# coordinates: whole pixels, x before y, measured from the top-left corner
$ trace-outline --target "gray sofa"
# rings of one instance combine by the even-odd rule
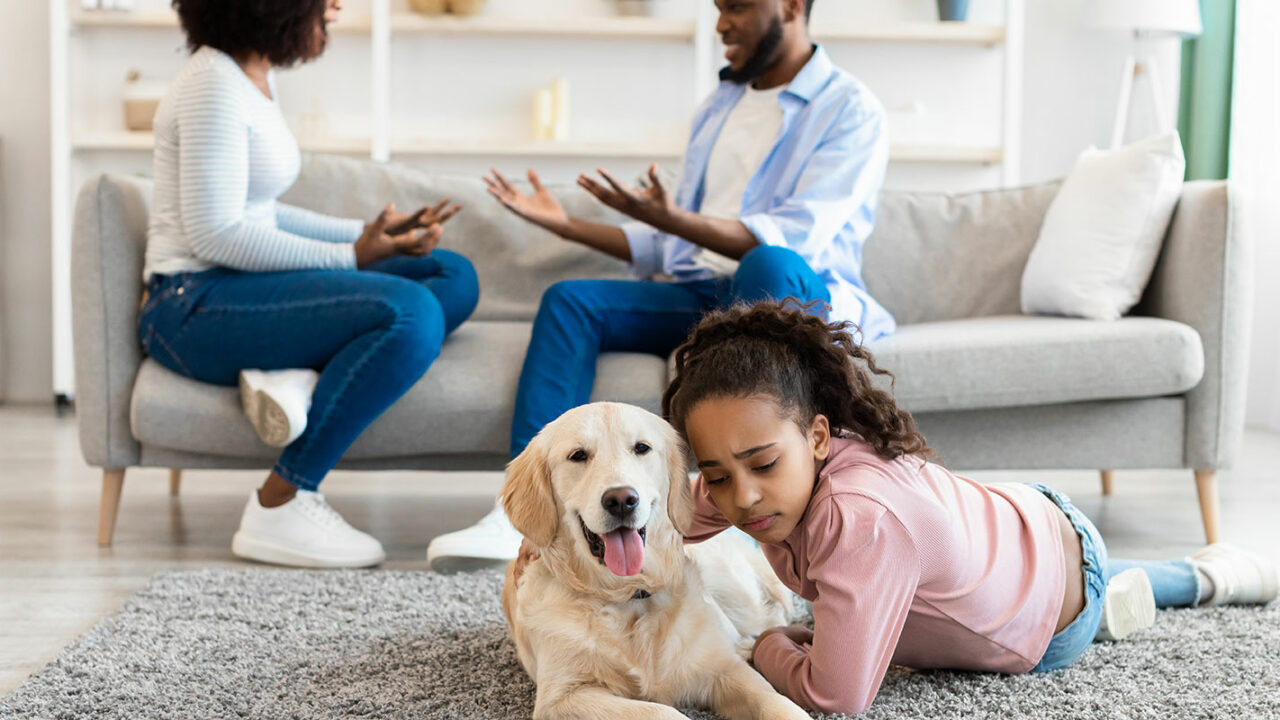
[[[875,232],[865,250],[865,277],[871,291],[900,321],[899,333],[872,346],[881,365],[897,375],[894,391],[948,466],[957,469],[1100,469],[1108,493],[1111,469],[1182,468],[1194,470],[1207,536],[1217,536],[1215,471],[1232,465],[1242,434],[1249,290],[1247,247],[1236,220],[1237,201],[1226,183],[1186,184],[1150,286],[1135,313],[1114,323],[1019,314],[1019,278],[1057,184],[960,195],[885,192]],[[483,293],[475,317],[449,338],[435,366],[351,446],[341,466],[368,469],[497,469],[504,466],[517,380],[540,293],[555,280],[579,277],[629,277],[625,264],[534,230],[496,205],[476,178],[449,177],[343,158],[314,156],[284,201],[341,216],[370,217],[388,199],[405,208],[447,195],[466,208],[448,227],[444,244],[475,261]],[[144,180],[102,175],[83,187],[76,208],[72,270],[78,420],[83,454],[90,465],[105,470],[99,543],[109,545],[126,468],[171,467],[173,492],[182,468],[269,468],[278,452],[262,444],[241,412],[236,389],[205,385],[176,375],[143,355],[135,333],[150,189]],[[593,398],[629,402],[657,411],[668,370],[665,358],[636,354],[606,354],[601,359]],[[558,189],[571,213],[602,221],[617,220],[579,190]]]

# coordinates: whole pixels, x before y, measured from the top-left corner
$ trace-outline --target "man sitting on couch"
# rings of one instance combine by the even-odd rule
[[[645,352],[667,357],[683,340],[705,312],[737,302],[790,297],[828,303],[832,318],[857,322],[867,343],[895,330],[894,318],[868,294],[861,277],[862,247],[871,230],[889,155],[881,104],[859,81],[834,65],[823,48],[810,43],[807,20],[814,0],[715,0],[720,13],[716,29],[728,49],[719,87],[697,113],[685,157],[683,178],[673,198],[652,165],[642,189],[629,188],[601,169],[599,179],[583,175],[577,183],[601,201],[635,220],[618,228],[570,217],[530,170],[533,195],[522,193],[497,171],[485,179],[491,194],[512,212],[558,235],[630,262],[640,281],[573,280],[554,284],[542,297],[519,383],[509,451],[514,458],[546,423],[590,398],[599,353],[612,351]],[[474,527],[437,537],[428,548],[428,562],[435,570],[515,558],[521,539],[498,506]],[[649,280],[660,273],[669,281]]]

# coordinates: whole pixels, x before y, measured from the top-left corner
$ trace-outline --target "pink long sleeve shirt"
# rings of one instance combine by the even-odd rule
[[[762,547],[777,576],[792,590],[813,603],[814,633],[812,648],[774,633],[758,644],[754,660],[757,669],[779,690],[806,708],[827,712],[862,712],[871,705],[890,663],[921,669],[936,668],[1022,673],[1035,667],[1051,640],[1063,602],[1065,582],[1064,553],[1055,504],[1032,487],[1015,484],[983,485],[912,457],[886,461],[860,440],[834,439],[801,522],[781,544]],[[694,482],[695,518],[686,542],[700,542],[729,527],[700,477]]]

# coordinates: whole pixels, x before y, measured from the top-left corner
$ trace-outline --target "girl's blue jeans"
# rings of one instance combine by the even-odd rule
[[[1083,552],[1085,587],[1085,606],[1075,620],[1053,637],[1044,655],[1031,672],[1040,672],[1064,668],[1072,664],[1093,642],[1100,625],[1107,581],[1121,572],[1136,567],[1146,572],[1153,588],[1157,607],[1189,607],[1198,603],[1201,587],[1198,572],[1185,560],[1152,562],[1115,559],[1109,558],[1104,542],[1097,528],[1065,495],[1039,484],[1033,486],[1053,501],[1068,517],[1080,539]]]
[[[139,324],[139,336],[146,353],[165,367],[189,378],[218,385],[235,386],[243,369],[311,368],[320,371],[304,433],[284,450],[273,470],[298,488],[314,491],[358,435],[420,378],[440,352],[444,338],[471,315],[479,299],[478,279],[471,263],[462,256],[439,248],[424,258],[396,257],[358,271],[243,272],[219,268],[200,272],[151,277]]]
[[[633,352],[653,354],[665,358],[684,341],[705,313],[741,301],[752,302],[793,297],[805,302],[820,300],[829,304],[831,295],[820,278],[798,254],[787,248],[760,245],[743,257],[734,276],[674,283],[607,280],[572,280],[555,283],[543,294],[519,382],[511,436],[510,457],[516,457],[542,427],[572,408],[588,402],[595,381],[597,358],[603,352]]]

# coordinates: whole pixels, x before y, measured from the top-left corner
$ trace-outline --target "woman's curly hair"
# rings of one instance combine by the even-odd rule
[[[683,436],[688,413],[704,399],[721,397],[736,398],[764,395],[774,398],[806,432],[816,414],[827,416],[833,435],[856,434],[886,460],[914,454],[926,459],[934,454],[917,429],[912,415],[897,406],[891,394],[874,386],[871,375],[893,376],[876,365],[873,356],[854,339],[857,327],[850,322],[829,323],[810,313],[816,308],[789,298],[782,303],[761,303],[753,306],[739,305],[707,315],[675,353],[675,375],[661,401],[664,415]]]
[[[317,25],[322,26],[327,0],[172,0],[191,51],[207,46],[222,51],[237,59],[250,51],[263,55],[275,66],[286,67],[312,58],[317,51],[316,42]]]

